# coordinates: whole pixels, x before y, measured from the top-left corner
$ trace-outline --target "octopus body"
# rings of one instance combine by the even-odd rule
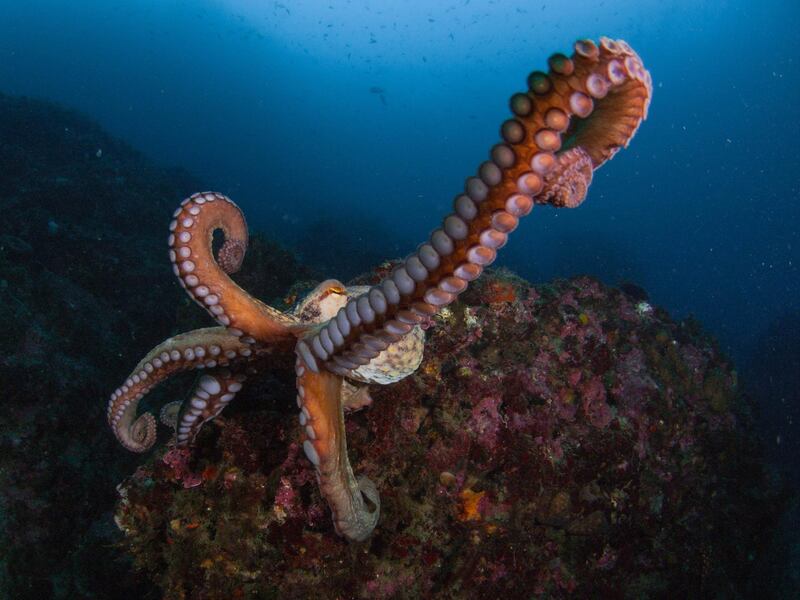
[[[130,450],[142,453],[155,443],[156,419],[150,414],[137,415],[137,403],[154,386],[179,370],[204,369],[189,400],[182,404],[175,418],[177,446],[190,446],[202,425],[219,414],[246,382],[246,374],[294,355],[300,425],[304,452],[316,471],[320,490],[330,506],[337,533],[355,542],[368,538],[378,522],[380,503],[377,487],[367,478],[356,478],[348,459],[344,425],[344,409],[370,403],[366,384],[391,384],[414,372],[422,358],[424,335],[418,325],[452,302],[491,264],[511,233],[537,203],[561,207],[578,207],[586,196],[594,171],[629,143],[647,113],[653,84],[638,55],[624,41],[601,38],[600,43],[579,39],[571,56],[556,54],[549,58],[549,72],[535,71],[528,77],[528,90],[511,96],[512,117],[500,126],[501,140],[454,200],[454,209],[424,243],[376,286],[347,288],[334,279],[322,283],[291,313],[281,312],[252,297],[228,277],[241,266],[247,245],[247,228],[241,212],[229,198],[214,192],[196,194],[182,202],[169,226],[169,254],[176,277],[192,299],[215,319],[219,326],[192,331],[166,340],[147,355],[109,401],[107,419],[119,441]],[[214,230],[222,230],[225,240],[215,257],[211,247]]]

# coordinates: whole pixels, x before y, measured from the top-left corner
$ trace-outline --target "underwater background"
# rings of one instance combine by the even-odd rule
[[[717,383],[747,403],[749,472],[764,468],[747,482],[765,497],[729,504],[752,509],[752,537],[725,542],[743,551],[700,587],[683,587],[725,597],[792,596],[799,580],[796,506],[800,372],[800,202],[800,37],[800,4],[793,2],[578,1],[569,3],[460,0],[452,2],[282,1],[0,2],[0,176],[4,221],[0,229],[0,294],[6,333],[2,342],[2,490],[0,494],[0,597],[158,597],[185,574],[172,556],[168,568],[153,559],[143,527],[161,527],[142,517],[131,566],[113,520],[118,485],[146,460],[117,446],[105,423],[105,400],[140,357],[161,339],[191,326],[207,325],[187,303],[170,272],[164,245],[171,211],[187,194],[212,188],[231,197],[245,213],[253,239],[244,288],[266,301],[284,300],[298,281],[351,280],[413,250],[451,209],[452,199],[498,139],[498,126],[508,115],[508,99],[553,52],[569,53],[574,39],[606,35],[629,41],[653,76],[651,112],[629,147],[596,173],[586,203],[576,210],[536,209],[510,238],[496,264],[535,284],[584,275],[629,292],[664,311],[663,328],[679,321],[705,331]],[[341,597],[404,597],[401,578],[394,588],[336,588]],[[548,583],[520,594],[582,595],[551,574]],[[747,582],[721,583],[739,559],[754,566]],[[670,589],[642,583],[627,597],[662,597]],[[463,516],[478,485],[459,482]],[[535,516],[552,529],[562,527],[560,515]],[[710,394],[719,413],[729,408],[727,396]],[[498,296],[485,290],[473,299],[476,307]],[[272,597],[244,587],[244,597]],[[758,557],[749,551],[760,529]],[[423,556],[444,552],[432,542]],[[158,503],[140,494],[141,507]],[[601,551],[602,568],[614,561]],[[568,294],[562,282],[554,297]],[[106,551],[110,564],[97,567]]]

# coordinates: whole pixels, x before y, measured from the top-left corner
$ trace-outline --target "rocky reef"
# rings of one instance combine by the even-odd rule
[[[408,598],[589,597],[658,598],[679,592],[686,597],[746,597],[753,591],[765,546],[785,500],[762,467],[757,443],[749,430],[751,418],[732,366],[694,321],[677,322],[645,300],[640,289],[627,293],[586,277],[533,286],[503,271],[490,273],[429,324],[424,362],[414,375],[395,385],[373,389],[373,405],[346,418],[353,467],[377,483],[384,504],[376,533],[365,543],[351,545],[336,536],[298,441],[292,373],[275,373],[229,407],[224,416],[202,432],[192,456],[164,446],[120,485],[115,519],[137,569],[147,573],[168,598]]]
[[[0,598],[103,598],[142,597],[153,586],[134,574],[115,545],[119,536],[111,516],[116,486],[142,459],[119,448],[105,422],[105,399],[121,374],[157,340],[181,327],[205,324],[175,282],[166,259],[165,227],[177,201],[204,186],[185,172],[160,168],[80,114],[44,102],[0,94],[0,321],[0,388],[3,402],[0,411]],[[268,299],[281,296],[296,279],[310,274],[282,249],[258,236],[252,240],[253,260],[242,275],[248,287]]]

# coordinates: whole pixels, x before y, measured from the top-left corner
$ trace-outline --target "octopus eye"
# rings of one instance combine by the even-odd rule
[[[341,286],[332,286],[325,289],[320,296],[320,300],[324,299],[332,295],[337,295],[339,296],[346,295],[346,289]]]
[[[333,295],[340,296],[346,296],[347,292],[344,286],[340,285],[332,285],[328,286],[325,286],[319,295],[318,301],[322,301],[329,297]]]

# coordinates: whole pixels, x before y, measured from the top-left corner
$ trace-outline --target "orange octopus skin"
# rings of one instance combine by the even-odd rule
[[[336,531],[351,541],[367,540],[379,520],[380,502],[377,487],[368,479],[355,477],[347,456],[343,410],[356,394],[348,381],[388,384],[414,372],[421,359],[423,339],[419,323],[453,301],[493,261],[509,235],[536,204],[575,208],[585,199],[594,171],[627,145],[647,115],[653,84],[638,55],[624,41],[601,38],[599,45],[589,40],[576,41],[572,57],[557,53],[549,58],[549,72],[534,71],[528,78],[528,91],[511,96],[512,118],[502,124],[500,141],[454,201],[454,210],[428,240],[377,285],[350,294],[339,282],[325,281],[294,314],[283,313],[251,297],[227,276],[241,266],[247,242],[247,228],[238,207],[218,193],[195,194],[179,207],[170,226],[170,256],[175,274],[189,295],[222,326],[177,336],[151,351],[109,401],[108,420],[118,438],[129,450],[144,451],[155,441],[155,420],[149,414],[136,418],[136,405],[148,390],[175,371],[190,368],[208,368],[179,417],[177,444],[190,444],[203,422],[215,416],[242,386],[244,368],[267,356],[284,355],[295,347],[299,415],[305,453],[316,469],[320,490],[331,507]],[[211,248],[214,229],[222,229],[226,240],[215,258]]]

